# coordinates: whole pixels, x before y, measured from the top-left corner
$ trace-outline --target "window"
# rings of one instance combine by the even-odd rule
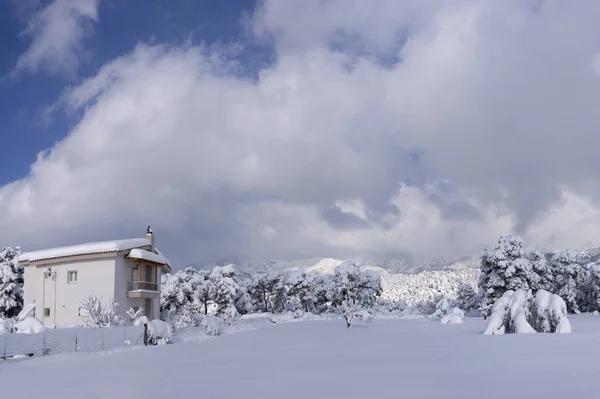
[[[44,317],[49,317],[50,315],[50,308],[44,308]]]
[[[78,274],[77,271],[69,271],[68,274],[68,283],[76,283],[78,278]]]

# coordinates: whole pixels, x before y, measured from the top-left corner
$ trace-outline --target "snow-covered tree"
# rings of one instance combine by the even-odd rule
[[[170,276],[163,285],[163,289],[161,292],[161,310],[175,319],[174,323],[176,328],[181,328],[191,326],[196,326],[199,322],[199,315],[205,310],[205,303],[201,303],[199,286],[206,280],[206,272],[200,273],[193,268],[189,267],[184,270],[175,273]]]
[[[24,273],[23,266],[18,263],[18,256],[23,252],[18,248],[12,248],[8,247],[0,251],[0,319],[5,318],[10,318],[16,316],[21,310],[23,306],[23,277]]]
[[[578,273],[576,282],[577,288],[577,295],[576,300],[580,311],[585,312],[592,312],[600,310],[600,259],[595,262],[591,262],[580,268]]]
[[[508,333],[534,333],[536,332],[527,320],[530,315],[528,304],[530,300],[528,293],[521,289],[516,291],[508,290],[504,292],[502,296],[495,301],[491,310],[488,323],[484,331],[483,335],[496,335]]]
[[[534,250],[527,253],[526,256],[530,264],[531,270],[529,281],[529,287],[534,293],[541,289],[552,292],[554,289],[554,278],[550,264],[547,261],[545,256],[541,252]]]
[[[248,292],[245,281],[241,281],[238,287],[235,298],[234,305],[238,313],[242,315],[250,313],[254,311],[254,307],[253,304],[252,299]]]
[[[457,297],[455,301],[456,306],[463,310],[467,312],[477,308],[478,304],[478,298],[477,294],[473,288],[470,284],[461,284],[458,289]]]
[[[536,294],[531,309],[531,324],[537,332],[556,333],[571,333],[571,326],[567,316],[567,306],[564,300],[559,296],[551,293],[545,290],[539,290]]]
[[[571,250],[555,251],[552,255],[550,263],[555,282],[555,293],[561,297],[565,302],[569,313],[578,313],[579,309],[577,303],[577,280],[579,272],[581,268],[580,264],[584,262],[588,257],[587,253]]]
[[[290,299],[289,302],[293,303],[296,299],[298,306],[294,306],[292,310],[301,309],[305,312],[314,312],[317,299],[316,295],[314,291],[316,278],[315,274],[302,272],[303,273],[292,273],[288,278],[287,282],[289,286],[287,294]]]
[[[337,289],[332,275],[316,275],[313,280],[313,291],[315,298],[315,310],[317,314],[320,314],[332,311],[336,304],[334,303],[337,296]]]
[[[104,302],[94,294],[90,295],[81,302],[81,307],[84,311],[83,318],[85,323],[88,327],[97,328],[119,326],[124,325],[124,318],[117,314],[119,303],[110,298],[107,302]]]
[[[193,295],[197,300],[204,315],[208,315],[208,308],[214,296],[214,284],[209,272],[204,270],[200,270],[197,277]]]
[[[285,309],[286,296],[287,290],[283,281],[283,276],[277,272],[272,274],[264,275],[254,275],[247,281],[246,288],[249,295],[252,299],[253,307],[262,312],[271,312],[276,313],[284,311]]]
[[[354,262],[346,262],[336,268],[334,273],[333,282],[337,292],[337,300],[354,302],[362,307],[372,307],[375,303],[377,299],[381,294],[382,288],[380,276],[376,273],[368,270],[362,270],[358,264]]]
[[[225,266],[223,267],[214,267],[210,274],[211,292],[211,297],[216,306],[216,315],[231,318],[236,317],[238,314],[234,304],[239,287],[234,277],[234,270],[232,266]]]
[[[517,236],[506,236],[500,238],[494,249],[485,251],[481,261],[481,273],[479,281],[479,291],[481,299],[480,310],[486,319],[490,314],[493,306],[497,299],[501,298],[504,293],[509,290],[516,290],[521,289],[526,291],[530,290],[529,283],[531,279],[531,267],[529,262],[525,255],[523,248],[523,242],[521,238]]]
[[[562,298],[545,290],[537,290],[535,297],[523,290],[512,291],[508,290],[495,302],[487,325],[484,334],[491,335],[510,333],[571,333],[571,327],[567,315],[566,304]]]

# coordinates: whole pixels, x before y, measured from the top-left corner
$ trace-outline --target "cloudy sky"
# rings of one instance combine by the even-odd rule
[[[520,0],[453,0],[437,1],[405,0],[201,1],[189,0],[5,0],[0,3],[0,105],[2,152],[0,159],[0,243],[29,249],[143,235],[147,224],[153,226],[161,250],[180,265],[234,256],[262,259],[295,259],[317,256],[347,257],[409,253],[418,256],[477,254],[501,235],[516,233],[538,249],[577,247],[600,244],[600,33],[598,1]]]

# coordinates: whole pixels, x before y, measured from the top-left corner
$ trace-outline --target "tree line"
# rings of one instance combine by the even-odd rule
[[[216,267],[211,270],[199,270],[189,267],[176,273],[163,275],[161,283],[161,313],[163,318],[172,320],[176,327],[181,327],[198,325],[203,315],[213,314],[225,320],[249,313],[275,313],[292,312],[297,316],[307,313],[318,314],[330,313],[341,314],[364,309],[371,309],[380,302],[382,291],[381,280],[379,274],[360,268],[355,262],[347,262],[337,267],[333,275],[324,275],[314,272],[297,271],[266,274],[255,274],[244,280],[238,279],[232,266]]]

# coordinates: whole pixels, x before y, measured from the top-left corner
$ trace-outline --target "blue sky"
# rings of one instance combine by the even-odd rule
[[[19,15],[15,3],[10,0],[1,0],[0,5],[0,72],[2,76],[0,83],[0,118],[2,122],[0,137],[3,143],[3,155],[0,159],[0,186],[26,175],[39,152],[49,148],[57,141],[65,137],[78,120],[76,116],[61,112],[55,112],[48,116],[47,108],[57,101],[65,87],[92,75],[106,62],[130,51],[139,43],[157,43],[180,44],[185,42],[194,43],[246,43],[244,66],[249,66],[248,74],[253,72],[255,65],[260,65],[268,52],[266,48],[258,46],[248,38],[244,27],[243,16],[253,11],[255,0],[230,0],[226,1],[206,0],[105,0],[99,4],[99,23],[94,24],[93,32],[84,40],[85,54],[76,73],[64,73],[56,74],[23,72],[12,77],[18,58],[29,48],[31,40],[23,35],[26,15]]]

